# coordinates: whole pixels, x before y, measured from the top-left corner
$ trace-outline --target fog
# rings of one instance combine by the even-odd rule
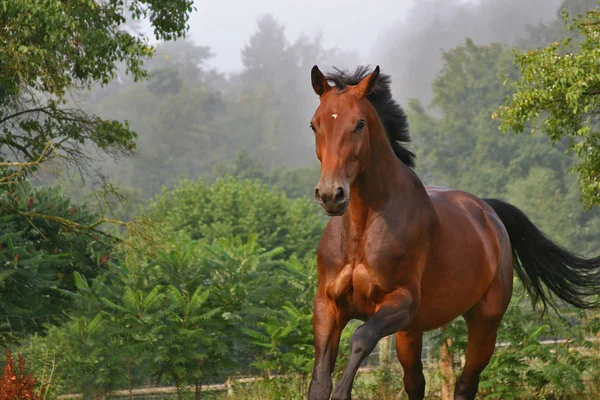
[[[431,97],[431,82],[441,65],[441,50],[447,50],[463,42],[466,37],[472,38],[479,44],[497,41],[511,43],[526,32],[527,26],[546,22],[555,17],[560,0],[403,0],[374,0],[367,3],[363,0],[308,0],[298,1],[258,0],[249,2],[239,1],[228,1],[196,2],[197,11],[191,15],[189,37],[197,44],[209,47],[215,56],[206,64],[228,74],[239,72],[243,68],[240,52],[256,28],[256,19],[267,12],[284,26],[287,38],[292,41],[303,35],[312,37],[320,34],[324,47],[333,47],[358,54],[360,63],[382,66],[385,71],[394,75],[394,90],[401,99],[418,98],[427,104]],[[352,68],[352,65],[339,65],[344,68]]]
[[[307,123],[319,102],[310,85],[310,69],[316,63],[325,70],[334,66],[352,70],[357,64],[380,65],[383,73],[391,75],[393,96],[406,108],[409,99],[416,98],[426,107],[431,103],[432,85],[442,66],[442,52],[457,47],[470,37],[478,46],[494,42],[515,46],[534,28],[542,24],[557,23],[557,12],[563,0],[377,0],[369,2],[354,0],[303,0],[291,1],[257,0],[252,2],[232,1],[197,2],[189,21],[190,29],[187,39],[159,44],[157,56],[145,63],[152,77],[150,81],[137,84],[120,74],[118,82],[92,92],[91,109],[105,117],[130,121],[132,128],[139,134],[137,155],[116,164],[111,160],[101,166],[109,169],[108,174],[142,191],[144,197],[151,197],[164,186],[171,187],[180,179],[213,176],[216,167],[230,168],[242,150],[269,171],[279,168],[289,169],[315,165],[314,140]]]
[[[365,59],[369,57],[378,39],[385,27],[392,26],[403,22],[409,10],[416,2],[412,0],[374,0],[367,2],[363,0],[297,0],[293,1],[270,0],[238,1],[208,1],[196,2],[197,11],[190,18],[190,37],[197,43],[211,47],[216,55],[210,64],[220,70],[229,72],[241,70],[240,50],[256,28],[256,18],[265,13],[270,13],[281,23],[285,25],[288,38],[294,40],[302,34],[310,36],[320,32],[323,36],[324,44],[329,47],[338,47],[345,50],[356,51]]]
[[[466,38],[471,38],[478,45],[496,42],[510,45],[526,34],[531,27],[547,22],[555,18],[562,0],[484,0],[473,2],[463,2],[447,0],[421,0],[408,10],[404,23],[389,24],[378,38],[370,59],[382,65],[384,69],[393,72],[394,88],[398,96],[404,100],[408,98],[418,98],[428,105],[431,98],[431,83],[441,67],[441,50],[448,50],[464,42]]]

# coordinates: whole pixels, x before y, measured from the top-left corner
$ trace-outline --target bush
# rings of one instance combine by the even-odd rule
[[[149,206],[149,216],[166,227],[175,235],[183,234],[193,240],[201,240],[210,244],[216,239],[230,235],[246,240],[253,234],[257,235],[260,246],[267,249],[283,247],[285,256],[294,255],[301,259],[311,258],[315,255],[325,224],[323,214],[314,201],[305,198],[289,199],[282,191],[271,188],[256,180],[241,180],[231,177],[219,179],[210,187],[200,182],[184,181],[172,191],[165,191]]]
[[[44,398],[45,386],[41,385],[37,391],[35,387],[38,382],[32,373],[26,374],[25,369],[25,362],[19,353],[18,358],[18,364],[17,366],[12,358],[9,350],[6,350],[6,360],[7,364],[0,379],[0,400],[40,400]]]

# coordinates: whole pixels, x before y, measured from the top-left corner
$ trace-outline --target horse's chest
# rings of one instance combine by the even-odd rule
[[[368,316],[373,314],[377,305],[385,294],[382,289],[373,273],[368,267],[363,264],[347,264],[327,287],[326,292],[327,296],[345,310],[349,310],[353,317]]]
[[[348,254],[344,259],[345,263],[328,286],[326,290],[328,297],[344,309],[349,310],[353,317],[367,317],[373,314],[386,295],[397,288],[396,279],[390,275],[390,269],[398,270],[401,257],[390,257],[379,247],[364,246],[358,255]]]
[[[320,260],[321,268],[320,273],[326,281],[325,290],[328,297],[337,304],[339,309],[349,313],[352,318],[368,317],[374,313],[386,295],[397,289],[405,279],[403,275],[406,251],[405,240],[400,239],[398,233],[390,231],[388,226],[376,222],[370,225],[368,231],[356,236],[354,241],[351,235],[344,236],[331,234],[326,236],[324,244],[320,250]]]

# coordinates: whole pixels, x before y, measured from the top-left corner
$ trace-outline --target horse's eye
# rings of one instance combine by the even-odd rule
[[[357,124],[355,130],[355,131],[359,131],[363,129],[366,125],[366,122],[364,120],[360,120]]]

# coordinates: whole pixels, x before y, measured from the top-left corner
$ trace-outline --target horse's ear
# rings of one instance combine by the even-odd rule
[[[379,66],[376,66],[373,72],[361,80],[355,87],[355,91],[359,97],[365,97],[369,95],[375,86],[378,80],[380,72]]]
[[[317,95],[322,96],[332,88],[328,83],[325,77],[316,65],[312,68],[311,73],[312,87]]]

